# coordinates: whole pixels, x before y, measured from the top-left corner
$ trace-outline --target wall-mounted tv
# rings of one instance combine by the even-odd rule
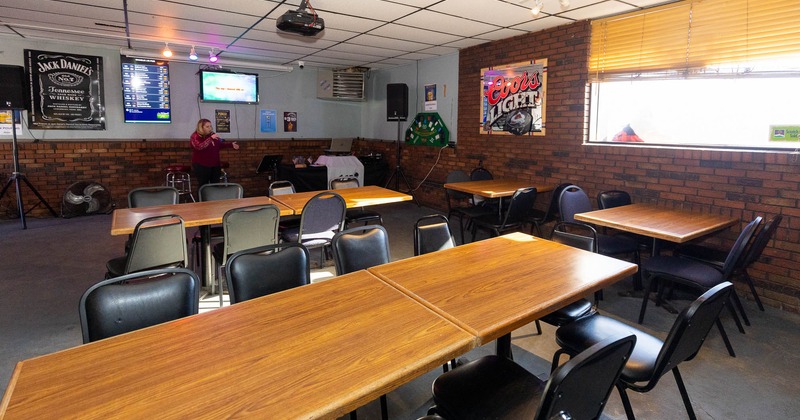
[[[171,116],[169,69],[168,63],[162,60],[157,60],[138,58],[121,57],[121,62],[124,109],[124,123],[171,123]]]
[[[258,74],[238,73],[215,70],[200,70],[200,97],[202,101],[211,102],[241,103],[248,104],[257,104],[259,100]]]

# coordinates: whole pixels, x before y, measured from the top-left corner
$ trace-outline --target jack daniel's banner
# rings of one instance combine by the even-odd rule
[[[28,76],[30,80],[30,90],[32,110],[29,114],[29,128],[37,129],[105,130],[105,124],[103,86],[103,66],[102,57],[31,50],[24,50]]]

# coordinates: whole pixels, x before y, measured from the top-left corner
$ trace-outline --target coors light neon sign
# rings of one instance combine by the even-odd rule
[[[482,133],[525,135],[544,135],[544,107],[546,68],[545,60],[536,60],[532,62],[519,63],[500,68],[496,67],[483,69],[481,73],[482,85],[482,111],[481,115]]]

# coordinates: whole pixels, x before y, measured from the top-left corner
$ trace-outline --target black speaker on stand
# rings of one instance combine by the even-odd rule
[[[22,201],[20,181],[24,182],[39,200],[39,204],[44,204],[55,218],[59,216],[21,172],[20,173],[16,129],[16,122],[21,120],[20,110],[24,109],[31,110],[25,94],[24,71],[22,66],[0,65],[0,110],[12,110],[12,150],[13,172],[0,193],[1,200],[13,182],[15,186],[17,204],[23,229],[27,229],[24,206]]]
[[[397,121],[396,165],[394,170],[388,179],[385,186],[388,187],[394,179],[395,181],[395,190],[400,191],[400,179],[402,178],[407,188],[406,193],[413,195],[410,183],[405,175],[401,165],[401,153],[402,131],[401,121],[407,121],[408,111],[408,86],[403,83],[396,83],[392,84],[387,84],[387,121]]]

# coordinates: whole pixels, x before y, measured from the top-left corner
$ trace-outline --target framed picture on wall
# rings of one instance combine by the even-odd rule
[[[505,65],[489,67],[481,69],[481,134],[502,134],[522,136],[541,136],[545,135],[546,108],[547,59],[537,59]]]

